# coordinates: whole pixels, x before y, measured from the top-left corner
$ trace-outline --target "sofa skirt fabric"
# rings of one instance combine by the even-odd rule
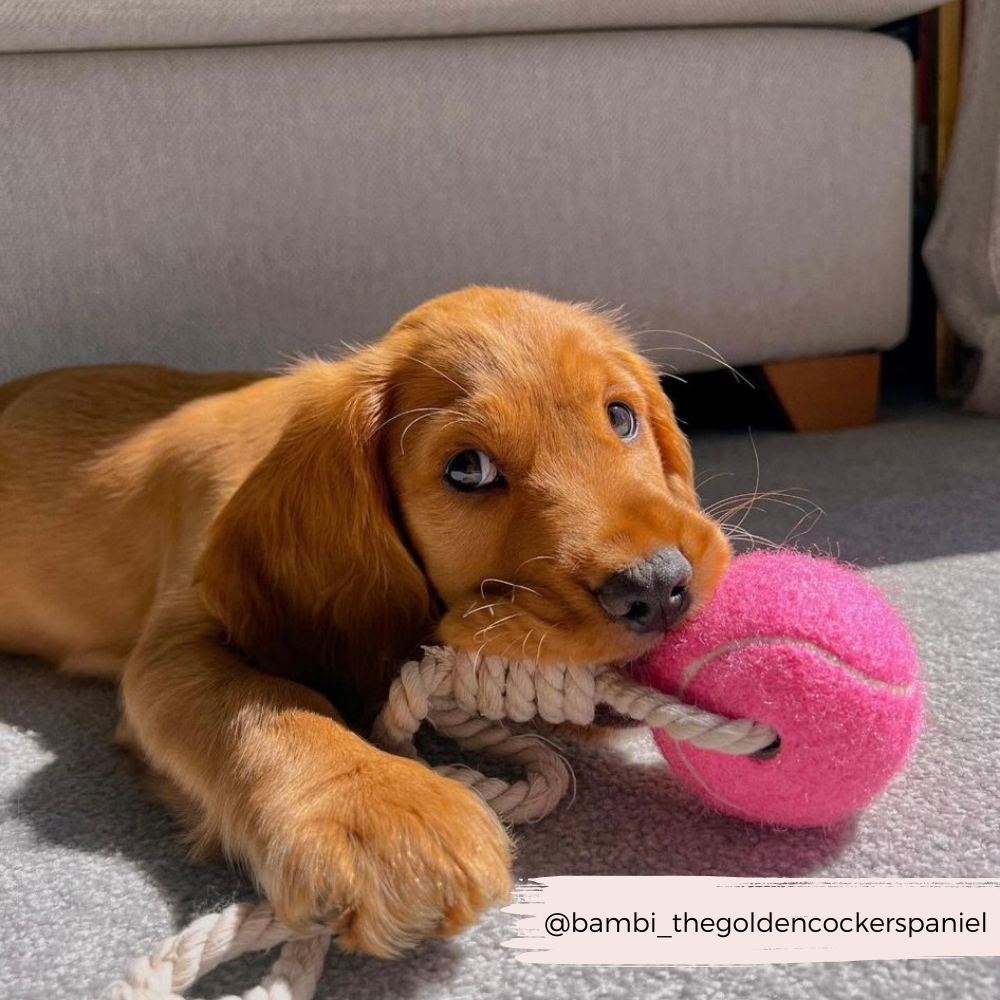
[[[432,295],[470,283],[508,284],[627,309],[644,345],[680,349],[702,339],[734,363],[890,347],[903,337],[907,326],[912,115],[911,63],[904,45],[885,37],[849,31],[765,28],[593,33],[203,49],[23,54],[0,59],[0,379],[59,364],[144,360],[198,368],[274,366],[298,351],[330,353],[341,343],[374,339],[403,311]],[[685,371],[714,365],[696,352],[668,350],[656,357]]]

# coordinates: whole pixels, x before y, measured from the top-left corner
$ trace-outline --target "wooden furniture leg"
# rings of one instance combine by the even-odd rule
[[[762,367],[766,378],[795,431],[820,431],[867,425],[877,420],[881,355],[876,352],[860,354],[803,359],[767,364]]]

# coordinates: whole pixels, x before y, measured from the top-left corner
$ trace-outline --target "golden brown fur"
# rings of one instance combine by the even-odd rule
[[[402,319],[379,343],[338,362],[307,362],[280,376],[198,375],[140,366],[65,369],[0,386],[0,648],[45,656],[69,671],[122,679],[122,735],[154,770],[202,849],[221,848],[247,865],[282,917],[295,926],[322,919],[338,929],[344,946],[388,956],[428,935],[453,933],[509,892],[510,845],[505,831],[475,795],[423,766],[374,749],[361,737],[399,664],[431,639],[468,649],[562,663],[625,661],[656,640],[611,620],[593,596],[601,580],[664,546],[678,547],[692,565],[691,598],[704,601],[727,563],[729,549],[718,527],[697,508],[689,449],[651,368],[605,318],[585,309],[514,291],[474,287],[427,303]],[[494,456],[509,483],[505,489],[459,494],[441,478],[448,456],[472,447]],[[606,407],[611,400],[627,401],[639,415],[639,436],[627,443],[610,431]]]

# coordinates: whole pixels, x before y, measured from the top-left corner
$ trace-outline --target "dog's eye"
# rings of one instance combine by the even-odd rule
[[[606,409],[613,430],[623,441],[630,441],[636,436],[638,429],[638,421],[634,412],[627,404],[620,402],[611,402]]]
[[[483,452],[469,449],[456,454],[449,459],[444,470],[444,479],[453,487],[461,491],[472,491],[488,486],[502,483],[503,479],[498,467],[492,458]]]

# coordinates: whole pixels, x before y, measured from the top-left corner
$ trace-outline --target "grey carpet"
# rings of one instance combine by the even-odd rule
[[[659,874],[864,877],[997,877],[1000,866],[1000,423],[928,408],[896,412],[874,428],[823,435],[713,435],[695,440],[704,494],[709,501],[753,489],[801,489],[822,514],[796,542],[860,564],[888,591],[912,627],[925,665],[929,720],[907,772],[861,817],[836,829],[780,832],[708,813],[672,783],[646,739],[638,734],[621,750],[575,749],[576,801],[521,834],[517,874]],[[186,863],[164,812],[146,797],[124,757],[110,746],[116,697],[108,688],[61,678],[40,664],[9,659],[0,663],[0,997],[4,1000],[93,1000],[139,954],[199,913],[249,895],[247,883],[228,870]],[[512,935],[510,919],[496,912],[457,940],[428,944],[398,963],[332,955],[319,991],[320,1000],[449,1000],[510,997],[567,1000],[581,996],[685,1000],[796,1000],[815,997],[926,1000],[997,1000],[999,959],[955,959],[721,968],[630,968],[526,966],[499,943]],[[749,516],[742,526],[778,541],[802,532],[801,513],[778,501]],[[212,975],[198,995],[242,990],[264,971],[265,961],[251,959]]]

